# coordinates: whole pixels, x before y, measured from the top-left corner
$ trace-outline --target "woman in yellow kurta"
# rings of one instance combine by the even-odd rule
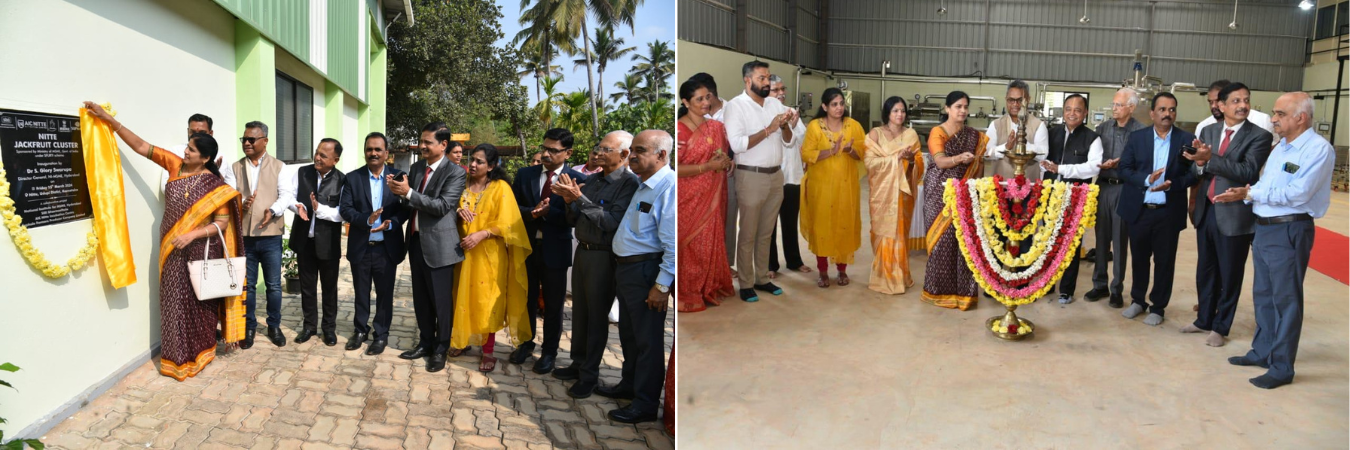
[[[907,237],[914,206],[914,198],[923,177],[924,166],[917,132],[904,126],[907,105],[901,97],[890,97],[884,102],[885,124],[870,131],[867,137],[864,163],[868,168],[870,233],[874,256],[868,288],[886,294],[902,294],[914,283],[909,269],[908,252],[911,246]]]
[[[496,332],[506,328],[513,345],[532,339],[527,310],[527,278],[525,261],[531,250],[524,223],[505,172],[499,165],[498,150],[490,144],[481,144],[471,152],[466,189],[460,199],[460,231],[465,260],[456,266],[455,309],[450,347],[460,349],[475,345],[484,347],[479,371],[490,372],[495,368],[496,358],[492,356]]]
[[[848,117],[842,93],[838,88],[829,88],[822,95],[821,109],[808,126],[801,151],[802,160],[808,165],[802,181],[801,233],[809,243],[809,250],[816,255],[819,272],[818,287],[829,288],[828,260],[833,260],[838,270],[837,285],[848,285],[850,281],[846,273],[847,265],[853,262],[853,254],[861,246],[860,193],[859,162],[864,151],[865,134],[861,124]]]

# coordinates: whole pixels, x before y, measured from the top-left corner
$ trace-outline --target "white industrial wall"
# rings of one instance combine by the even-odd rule
[[[743,64],[754,59],[748,55],[716,47],[678,40],[676,84],[681,83],[696,72],[707,72],[716,78],[721,96],[728,100],[744,91],[744,84],[739,73]],[[885,86],[886,97],[899,95],[912,103],[913,95],[942,94],[955,90],[961,90],[972,96],[989,96],[999,99],[999,107],[1003,108],[1006,80],[989,80],[978,84],[943,82],[937,78],[927,82],[886,81]],[[857,78],[862,75],[837,74],[831,81],[819,70],[811,70],[812,75],[801,76],[801,92],[813,93],[812,108],[804,116],[814,116],[821,94],[826,88],[835,87],[840,79],[847,81],[851,91],[870,93],[870,107],[874,120],[879,120],[878,112],[885,99],[881,95],[881,84],[879,80]],[[1209,115],[1208,103],[1197,93],[1184,93],[1177,95],[1179,102],[1179,122],[1199,122]],[[1070,87],[1064,84],[1050,83],[1048,90],[1089,92],[1090,110],[1109,108],[1115,89]],[[780,61],[764,60],[769,63],[771,72],[784,78],[791,104],[795,104],[795,67]],[[1267,112],[1271,111],[1280,92],[1254,91],[1253,96],[1253,108]],[[1325,108],[1319,103],[1319,114],[1325,109],[1326,120],[1330,121],[1330,97]],[[906,71],[893,65],[894,71]],[[1037,80],[1025,80],[1030,84],[1035,84]],[[1332,65],[1333,87],[1335,73]]]
[[[235,123],[234,18],[212,3],[161,0],[142,2],[69,1],[0,1],[0,105],[4,108],[76,115],[81,101],[111,102],[120,120],[147,141],[166,147],[184,142],[187,117],[196,112],[212,116],[222,148],[236,148],[228,143]],[[99,262],[67,278],[51,281],[29,267],[5,233],[0,233],[0,279],[7,293],[0,297],[0,362],[12,362],[24,370],[0,375],[19,390],[0,388],[0,415],[9,421],[0,427],[8,439],[58,413],[125,367],[143,364],[159,339],[158,277],[158,229],[163,208],[158,186],[161,168],[123,147],[125,197],[138,282],[121,290],[110,289]],[[78,251],[92,225],[88,220],[32,229],[34,243],[54,261],[63,261]]]

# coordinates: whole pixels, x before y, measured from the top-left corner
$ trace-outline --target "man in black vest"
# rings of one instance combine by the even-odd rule
[[[1064,123],[1053,126],[1049,131],[1049,152],[1046,159],[1040,163],[1046,179],[1059,180],[1076,184],[1089,184],[1099,172],[1103,150],[1101,142],[1097,134],[1083,125],[1088,109],[1086,99],[1080,95],[1074,94],[1065,98],[1063,105]],[[1073,303],[1080,259],[1074,254],[1060,281],[1059,292],[1059,304]]]
[[[336,345],[337,281],[341,251],[342,219],[337,208],[345,180],[344,174],[335,168],[342,151],[342,146],[336,139],[323,138],[314,154],[314,164],[299,167],[292,183],[282,183],[283,196],[291,200],[289,209],[296,213],[291,229],[289,248],[296,253],[301,285],[303,329],[294,342],[303,344],[317,333],[316,281],[323,281],[322,320],[323,342],[329,346]]]
[[[566,220],[566,201],[552,191],[552,185],[564,174],[575,180],[583,180],[587,177],[565,163],[571,153],[574,137],[566,128],[554,128],[545,132],[540,152],[542,164],[521,168],[514,177],[513,191],[534,250],[526,259],[528,282],[527,301],[535,302],[542,290],[544,301],[544,330],[541,353],[533,368],[535,373],[546,374],[553,370],[561,336],[568,271],[572,264],[572,227]],[[511,364],[522,364],[532,354],[535,344],[532,340],[520,345],[510,356]],[[531,336],[537,336],[538,307],[532,303],[526,307],[530,314]]]
[[[410,211],[401,204],[385,182],[385,174],[399,177],[405,173],[386,164],[388,138],[380,132],[372,132],[365,138],[366,167],[347,174],[339,209],[342,216],[349,224],[347,250],[347,258],[351,268],[355,300],[354,331],[346,346],[346,350],[358,350],[368,336],[372,341],[366,352],[367,355],[379,355],[386,349],[392,318],[392,301],[398,265],[405,259],[406,249],[401,226],[410,218]],[[376,310],[373,331],[369,323],[372,280],[376,291]]]

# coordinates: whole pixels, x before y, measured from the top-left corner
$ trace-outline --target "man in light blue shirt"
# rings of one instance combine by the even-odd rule
[[[1251,379],[1251,384],[1264,389],[1272,389],[1292,382],[1303,313],[1303,282],[1308,267],[1315,231],[1313,219],[1325,216],[1330,203],[1330,183],[1335,161],[1334,149],[1324,138],[1310,130],[1314,107],[1311,97],[1301,91],[1282,95],[1276,102],[1272,122],[1277,134],[1284,137],[1269,156],[1256,185],[1230,188],[1215,197],[1215,203],[1241,201],[1252,204],[1257,223],[1253,245],[1254,277],[1253,298],[1257,327],[1251,349],[1246,355],[1229,358],[1229,363],[1240,366],[1259,366],[1268,370],[1265,374]]]
[[[665,381],[664,335],[666,311],[675,277],[676,259],[676,173],[668,167],[668,159],[673,147],[673,138],[663,130],[648,130],[636,135],[631,146],[630,168],[642,180],[613,239],[613,250],[616,261],[617,292],[620,304],[619,332],[624,358],[621,381],[616,387],[599,386],[595,392],[605,397],[632,399],[630,406],[610,411],[608,415],[612,420],[625,423],[636,423],[656,420],[662,388]]]

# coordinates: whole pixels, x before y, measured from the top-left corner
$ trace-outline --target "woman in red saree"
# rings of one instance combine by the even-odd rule
[[[244,336],[244,295],[223,298],[199,300],[190,282],[187,262],[203,259],[203,251],[209,247],[206,259],[236,257],[242,254],[241,217],[238,213],[239,193],[222,182],[215,161],[219,146],[211,136],[200,132],[192,135],[182,157],[148,143],[124,127],[100,106],[85,101],[85,106],[94,116],[107,123],[126,144],[137,153],[150,158],[172,175],[165,188],[165,207],[161,224],[159,297],[160,303],[162,351],[159,372],[180,381],[195,376],[214,359],[217,351],[216,324],[223,324],[224,352],[233,349]],[[217,230],[224,234],[225,243],[220,242]]]
[[[680,256],[676,290],[679,312],[692,312],[703,311],[707,305],[719,306],[722,298],[735,295],[731,273],[727,259],[723,232],[726,214],[726,170],[730,170],[729,145],[722,122],[704,118],[713,96],[707,86],[700,80],[691,79],[681,85],[680,96],[682,103],[677,127],[679,194],[678,252]]]

